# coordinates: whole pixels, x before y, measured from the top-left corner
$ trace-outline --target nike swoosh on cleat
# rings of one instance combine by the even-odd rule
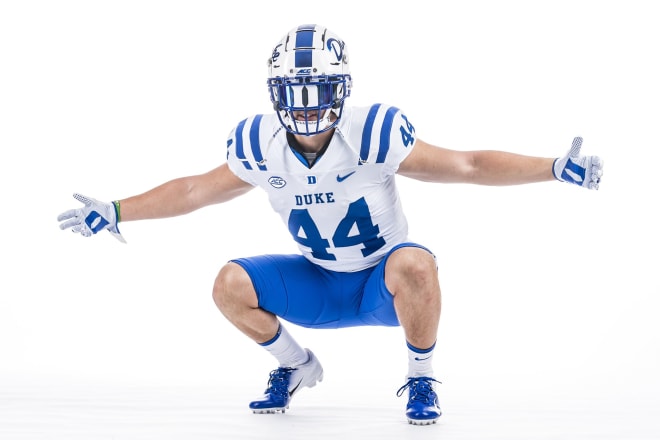
[[[338,183],[343,181],[355,173],[357,171],[353,171],[343,176],[337,175],[336,179]]]
[[[300,386],[302,382],[302,378],[295,387],[293,387],[289,392],[289,394],[291,397]]]

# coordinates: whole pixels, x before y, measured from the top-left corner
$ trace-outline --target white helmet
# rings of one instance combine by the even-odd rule
[[[350,94],[351,80],[345,43],[337,35],[320,25],[301,25],[288,32],[274,48],[268,61],[269,69],[268,85],[272,102],[282,124],[290,133],[304,135],[314,135],[331,129],[338,123],[343,111],[344,101]],[[294,118],[294,112],[300,117]]]

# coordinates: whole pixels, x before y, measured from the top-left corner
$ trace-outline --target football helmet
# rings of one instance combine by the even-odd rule
[[[269,71],[268,85],[271,101],[284,128],[291,133],[301,135],[313,135],[327,131],[336,126],[342,115],[345,99],[350,96],[351,79],[345,42],[325,27],[311,24],[299,26],[289,31],[275,46],[268,61]]]

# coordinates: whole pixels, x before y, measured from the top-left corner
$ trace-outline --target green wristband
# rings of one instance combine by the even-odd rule
[[[116,221],[118,224],[121,220],[120,207],[120,203],[117,199],[116,201],[113,201],[112,203],[114,207],[116,216]]]

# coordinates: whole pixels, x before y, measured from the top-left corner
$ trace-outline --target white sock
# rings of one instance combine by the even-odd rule
[[[408,377],[434,377],[434,374],[432,365],[434,348],[435,348],[435,342],[430,348],[422,349],[413,346],[409,343],[407,343],[408,351],[409,366]]]
[[[272,339],[264,343],[259,344],[274,356],[279,362],[281,367],[294,367],[307,362],[309,355],[292,337],[284,327],[280,323],[280,325],[276,334]]]

